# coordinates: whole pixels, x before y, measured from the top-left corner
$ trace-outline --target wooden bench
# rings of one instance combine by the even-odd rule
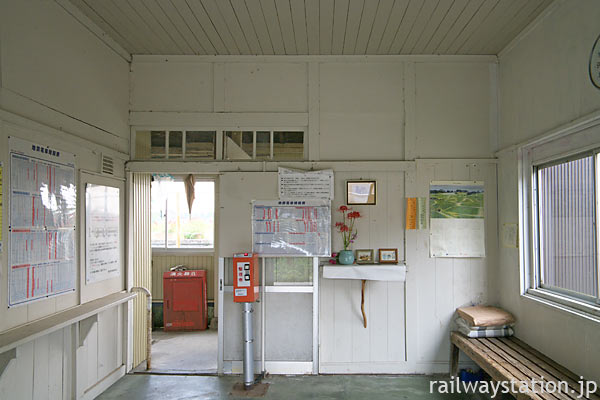
[[[546,382],[552,382],[558,386],[559,382],[567,382],[569,389],[566,393],[541,393],[540,383],[536,383],[536,393],[518,393],[519,384],[515,384],[516,392],[511,393],[518,399],[551,399],[572,400],[585,398],[599,400],[600,396],[592,394],[588,397],[579,397],[581,390],[580,377],[515,337],[495,338],[469,338],[458,332],[451,332],[450,376],[457,377],[458,368],[459,348],[497,382],[506,381],[528,382],[530,387],[533,378],[538,382],[545,382],[544,387],[552,388],[552,384],[547,387]],[[582,384],[587,386],[587,380]]]

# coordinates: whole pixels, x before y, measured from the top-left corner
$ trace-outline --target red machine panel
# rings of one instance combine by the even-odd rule
[[[258,255],[255,253],[240,253],[238,254],[234,254],[233,261],[234,293],[234,302],[255,302],[258,298],[259,288],[258,275]]]
[[[206,274],[206,270],[188,270],[184,271],[168,271],[163,274],[163,290],[164,304],[163,309],[164,327],[165,331],[186,330],[205,330],[207,327],[207,305]]]

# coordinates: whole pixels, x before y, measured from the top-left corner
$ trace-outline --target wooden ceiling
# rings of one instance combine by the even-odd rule
[[[126,50],[132,54],[171,55],[185,54],[190,55],[354,55],[377,54],[386,55],[409,54],[497,54],[554,0],[69,0]]]

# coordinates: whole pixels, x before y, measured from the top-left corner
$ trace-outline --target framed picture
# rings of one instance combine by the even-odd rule
[[[398,250],[397,248],[395,249],[379,249],[379,263],[383,263],[396,264],[398,263]]]
[[[355,251],[356,255],[356,260],[357,264],[367,264],[374,263],[374,250],[372,249],[361,249]]]
[[[347,205],[376,205],[376,181],[372,180],[364,181],[356,181],[350,180],[346,182],[347,184]]]

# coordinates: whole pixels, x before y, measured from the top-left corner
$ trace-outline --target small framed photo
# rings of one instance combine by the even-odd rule
[[[357,264],[370,264],[374,263],[374,250],[372,249],[361,249],[355,251]]]
[[[395,249],[379,249],[378,253],[379,257],[379,263],[383,263],[396,264],[398,263],[398,250],[397,248]]]
[[[373,180],[357,181],[350,180],[346,182],[347,184],[347,205],[376,205],[376,181]]]

